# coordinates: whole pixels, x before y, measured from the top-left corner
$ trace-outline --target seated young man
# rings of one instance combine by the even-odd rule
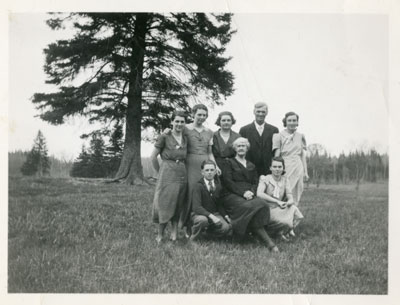
[[[201,171],[203,178],[196,183],[193,189],[192,204],[192,234],[190,238],[191,240],[195,240],[205,231],[219,237],[231,234],[232,230],[231,222],[222,205],[218,203],[221,190],[221,185],[218,179],[215,179],[216,171],[216,164],[210,160],[206,160],[201,165]]]

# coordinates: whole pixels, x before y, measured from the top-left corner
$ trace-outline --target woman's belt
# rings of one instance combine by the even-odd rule
[[[284,156],[283,154],[282,158],[286,160],[294,160],[301,159],[301,156],[297,154],[293,154]]]
[[[166,161],[178,163],[185,163],[185,159],[165,159],[162,161]]]
[[[208,155],[208,152],[207,151],[203,152],[198,151],[196,152],[189,152],[188,150],[187,155]]]

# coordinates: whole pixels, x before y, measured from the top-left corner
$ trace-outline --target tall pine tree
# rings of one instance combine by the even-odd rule
[[[58,86],[58,91],[54,93],[36,93],[32,100],[42,112],[40,118],[53,124],[61,124],[70,116],[80,115],[88,117],[90,121],[99,121],[105,126],[103,132],[107,133],[111,121],[120,121],[125,123],[125,135],[123,155],[115,179],[133,183],[142,181],[143,177],[140,153],[142,128],[152,127],[158,131],[168,126],[168,115],[175,109],[179,108],[186,111],[200,99],[204,102],[221,104],[223,98],[233,94],[233,74],[225,69],[230,58],[224,57],[225,50],[234,32],[231,28],[232,14],[177,13],[161,14],[157,13],[73,13],[49,19],[47,24],[53,29],[61,29],[70,25],[75,31],[75,35],[70,40],[59,40],[45,48],[46,61],[44,69],[48,77],[47,83]]]
[[[50,161],[48,156],[48,152],[45,139],[41,131],[39,130],[34,142],[33,146],[31,150],[28,154],[25,163],[21,166],[21,171],[23,175],[34,175],[41,176],[49,174],[50,168]]]
[[[109,168],[105,152],[106,149],[104,141],[100,134],[93,133],[91,137],[89,150],[87,150],[83,144],[81,152],[77,159],[74,162],[70,174],[73,177],[100,178],[107,177],[109,172]]]
[[[81,151],[78,157],[74,162],[70,172],[70,176],[75,177],[90,177],[90,156],[85,146],[86,145],[82,145]]]
[[[91,173],[91,177],[98,178],[105,177],[107,176],[108,168],[105,155],[105,143],[102,137],[101,136],[97,134],[93,134],[92,138],[90,142],[90,149],[91,153],[90,158],[90,163],[91,167],[90,169]]]

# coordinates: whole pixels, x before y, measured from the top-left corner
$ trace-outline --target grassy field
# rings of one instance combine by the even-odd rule
[[[353,185],[310,188],[305,191],[301,208],[305,218],[297,229],[298,237],[292,243],[278,243],[282,253],[272,255],[252,239],[241,242],[229,240],[220,241],[208,240],[195,244],[180,240],[176,243],[166,242],[158,247],[155,241],[156,229],[150,218],[153,187],[106,184],[93,180],[9,177],[8,292],[74,293],[225,293],[362,294],[387,294],[388,270],[388,187],[386,183],[362,185],[358,194]]]

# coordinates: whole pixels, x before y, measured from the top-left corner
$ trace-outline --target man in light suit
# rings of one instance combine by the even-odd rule
[[[250,149],[246,155],[246,159],[256,165],[258,175],[262,175],[271,174],[269,169],[273,155],[272,152],[272,138],[274,134],[279,132],[278,128],[265,122],[265,119],[268,113],[268,107],[266,103],[260,102],[255,104],[254,109],[255,121],[241,128],[239,132],[241,136],[247,138],[250,143]]]

